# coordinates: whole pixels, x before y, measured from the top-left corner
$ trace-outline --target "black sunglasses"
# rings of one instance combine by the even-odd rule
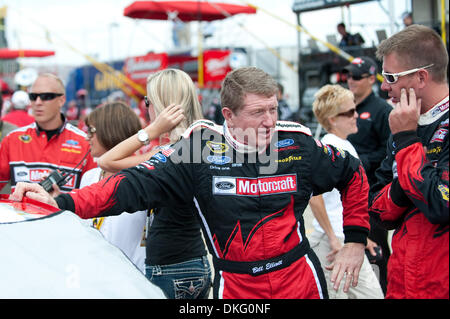
[[[29,99],[32,101],[36,101],[39,96],[42,101],[47,101],[55,99],[55,98],[63,95],[65,94],[60,93],[56,93],[46,92],[44,93],[29,93]]]
[[[369,75],[364,75],[366,76],[360,75],[349,75],[348,78],[350,78],[354,80],[355,81],[359,81],[365,78],[367,78],[371,76]]]
[[[345,112],[339,113],[335,116],[353,117],[356,111],[356,109],[354,108],[351,109]]]
[[[149,108],[150,104],[150,102],[147,96],[144,96],[144,101],[147,108]]]

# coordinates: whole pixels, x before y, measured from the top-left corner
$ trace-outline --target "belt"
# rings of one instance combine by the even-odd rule
[[[244,274],[248,274],[253,276],[257,276],[278,270],[287,267],[305,255],[308,251],[310,249],[308,241],[304,241],[289,251],[281,255],[264,260],[248,262],[232,261],[223,259],[213,256],[213,262],[215,270],[221,270],[226,272]]]

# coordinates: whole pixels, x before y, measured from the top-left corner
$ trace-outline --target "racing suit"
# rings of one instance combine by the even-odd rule
[[[236,141],[229,133],[226,124],[219,126],[208,120],[194,122],[181,139],[170,148],[155,155],[148,161],[119,173],[101,182],[56,198],[59,207],[73,211],[83,218],[118,214],[123,211],[134,211],[150,207],[181,206],[194,201],[216,272],[213,294],[215,298],[327,298],[326,282],[318,260],[308,243],[302,215],[309,202],[310,196],[329,191],[335,187],[341,190],[344,209],[344,230],[346,242],[366,243],[369,228],[367,207],[368,195],[368,185],[364,171],[358,160],[348,154],[314,140],[308,129],[294,122],[278,122],[269,148],[259,153]]]
[[[79,188],[81,177],[84,172],[96,167],[91,155],[87,154],[86,158],[82,160],[89,150],[89,145],[85,138],[86,134],[69,123],[63,117],[64,123],[59,129],[58,133],[53,136],[48,141],[46,132],[41,130],[35,123],[17,129],[6,136],[2,141],[0,148],[0,190],[11,180],[12,191],[17,182],[38,182],[57,168],[64,173],[70,173],[67,182],[64,186],[60,187],[62,192],[67,192],[75,188]]]
[[[387,156],[376,173],[378,183],[371,188],[371,198],[370,215],[382,222],[387,229],[395,229],[392,240],[392,253],[388,265],[388,284],[386,298],[449,298],[449,213],[448,209],[449,161],[449,145],[448,141],[449,119],[448,111],[449,101],[447,97],[419,118],[417,131],[399,132],[389,138]]]

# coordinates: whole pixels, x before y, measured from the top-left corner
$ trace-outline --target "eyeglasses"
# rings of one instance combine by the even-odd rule
[[[357,109],[353,108],[349,110],[341,113],[339,113],[335,116],[353,117],[356,112],[356,110]]]
[[[96,134],[96,128],[92,126],[89,126],[87,130],[87,134],[88,138],[91,138],[92,137],[95,132]]]
[[[367,78],[371,76],[369,75],[364,75],[366,76],[358,75],[350,75],[349,74],[348,79],[350,78],[355,81],[359,81],[365,78]]]
[[[150,106],[150,102],[147,96],[144,96],[144,101],[147,108]]]
[[[56,93],[46,92],[44,93],[29,93],[29,99],[32,101],[36,101],[39,96],[42,101],[47,101],[55,99],[55,98],[63,95],[65,94],[60,93]]]
[[[433,66],[435,64],[431,64],[429,65],[417,68],[412,69],[405,71],[397,73],[388,73],[383,70],[382,73],[383,76],[387,83],[392,84],[396,83],[398,80],[398,78],[403,76],[417,72],[422,69],[425,69]]]

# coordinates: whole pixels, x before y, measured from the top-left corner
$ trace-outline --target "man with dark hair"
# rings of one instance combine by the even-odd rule
[[[193,123],[178,142],[136,167],[125,170],[108,179],[71,193],[58,196],[55,200],[35,184],[20,183],[12,197],[20,201],[24,195],[73,211],[84,218],[117,214],[123,211],[131,212],[151,207],[178,206],[194,201],[213,260],[215,272],[214,298],[327,298],[327,288],[319,261],[308,243],[302,215],[312,195],[316,195],[337,187],[342,194],[345,243],[328,269],[332,270],[331,279],[337,291],[343,279],[345,292],[351,284],[356,286],[364,256],[364,249],[369,228],[367,208],[368,186],[364,172],[358,160],[348,154],[314,140],[308,128],[293,122],[277,122],[277,83],[265,72],[257,68],[250,67],[233,70],[223,81],[221,93],[222,110],[225,120],[223,127],[204,120]]]
[[[434,30],[420,25],[411,25],[381,43],[377,51],[377,57],[383,60],[383,71],[384,81],[381,88],[386,91],[396,105],[389,117],[389,123],[392,134],[388,143],[387,157],[376,172],[377,182],[371,189],[370,213],[388,229],[395,229],[392,241],[392,253],[388,266],[388,277],[387,298],[403,299],[408,298],[420,299],[425,298],[449,298],[449,113],[449,90],[447,78],[448,55],[442,40]]]
[[[366,42],[364,40],[362,37],[359,33],[353,34],[349,33],[346,29],[346,25],[344,23],[340,23],[337,25],[337,29],[338,33],[342,36],[340,43],[339,41],[339,47],[342,48],[350,47],[355,46],[359,46]]]

